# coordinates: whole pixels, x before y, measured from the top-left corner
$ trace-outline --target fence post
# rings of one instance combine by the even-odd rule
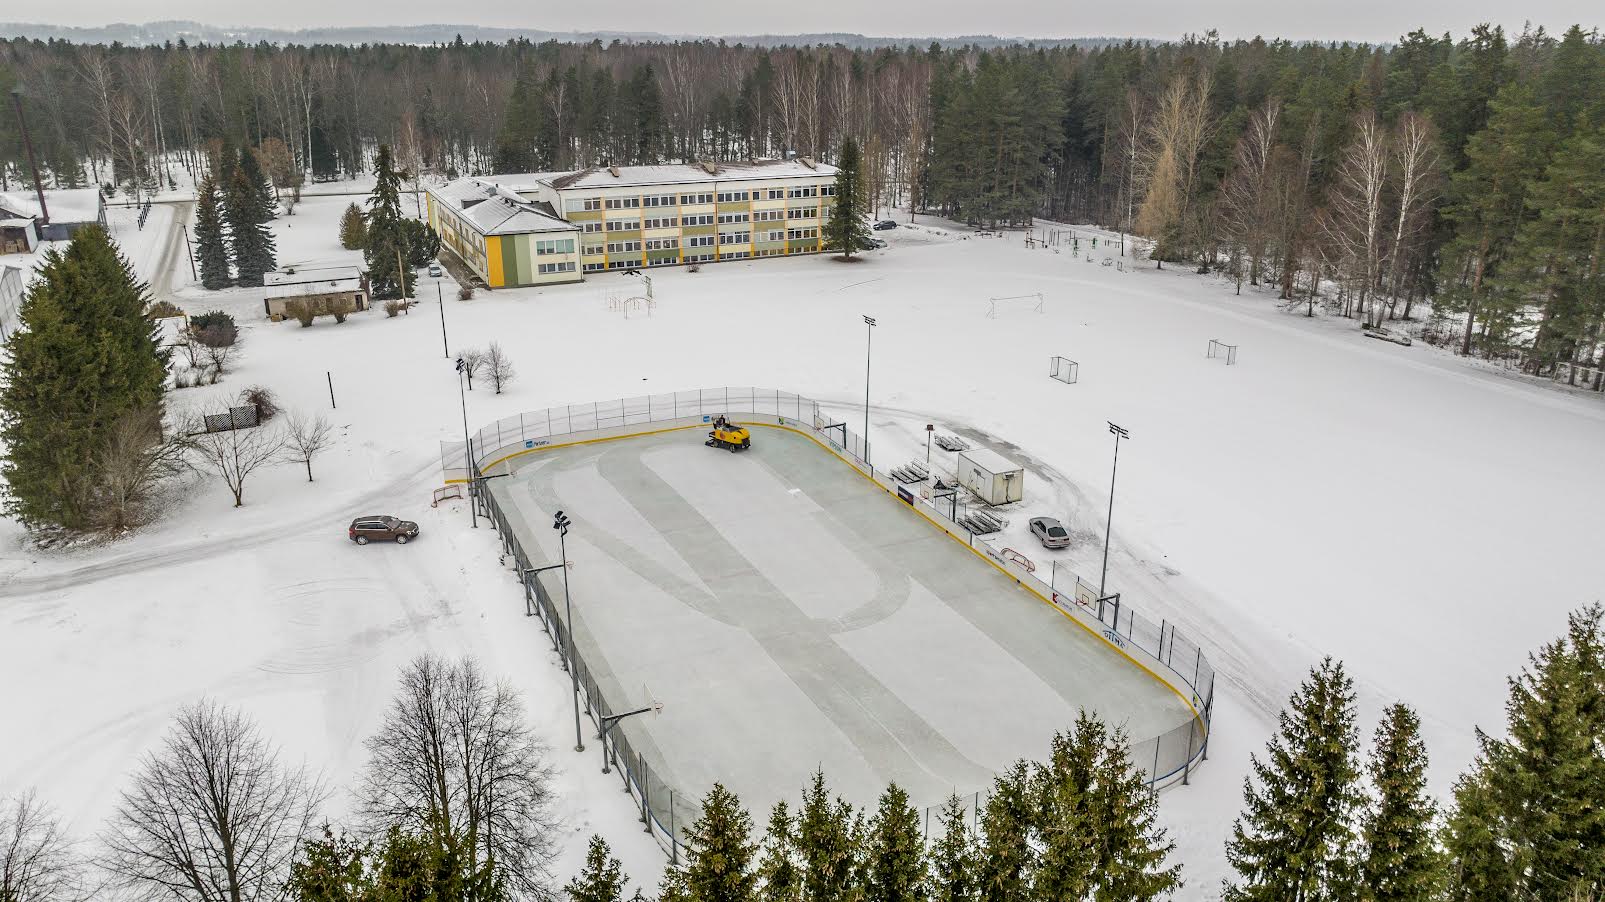
[[[650,778],[646,771],[643,755],[637,751],[637,763],[636,778],[641,797],[641,821],[644,825],[644,832],[650,834],[652,829],[649,801]]]
[[[1201,646],[1195,655],[1195,673],[1190,685],[1196,689],[1196,686],[1201,658]]]
[[[1155,746],[1154,763],[1150,773],[1150,786],[1156,785],[1159,778],[1158,767],[1160,747],[1162,743],[1162,735],[1154,738]]]
[[[1163,661],[1164,643],[1165,636],[1168,620],[1162,617],[1161,630],[1157,651],[1155,656],[1156,660]]]
[[[671,787],[669,791],[670,836],[671,844],[671,864],[678,865],[677,846],[677,830],[674,800],[674,791]]]
[[[1214,681],[1212,677],[1208,697],[1204,705],[1206,730],[1210,730],[1210,725],[1212,721],[1212,712]],[[1208,761],[1208,746],[1210,737],[1210,733],[1206,732],[1201,750],[1201,757],[1203,761]]]
[[[1190,771],[1193,749],[1194,731],[1192,722],[1187,722],[1187,729],[1188,743],[1187,754],[1183,766],[1183,785],[1189,785]]]

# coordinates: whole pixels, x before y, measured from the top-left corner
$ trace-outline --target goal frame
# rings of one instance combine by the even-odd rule
[[[1079,377],[1079,366],[1078,362],[1059,356],[1050,357],[1050,377],[1067,384],[1075,384]]]
[[[1227,365],[1234,365],[1237,360],[1238,346],[1220,341],[1216,339],[1210,339],[1205,356],[1210,359],[1223,359]]]

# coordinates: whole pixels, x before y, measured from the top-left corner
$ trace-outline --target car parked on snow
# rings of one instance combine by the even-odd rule
[[[1057,519],[1049,517],[1036,517],[1029,520],[1029,526],[1032,533],[1046,549],[1061,549],[1070,545],[1070,535]]]
[[[356,518],[348,528],[348,538],[359,545],[366,545],[371,541],[392,540],[399,544],[404,544],[418,536],[419,528],[417,523],[386,515],[370,515]]]
[[[438,262],[431,262],[428,266],[428,274],[432,277],[441,277],[443,272],[442,268]]]
[[[873,224],[872,229],[877,230],[889,230],[897,228],[898,226],[896,222],[888,219],[879,221]]]

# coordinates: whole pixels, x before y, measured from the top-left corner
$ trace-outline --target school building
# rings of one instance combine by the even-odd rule
[[[823,245],[822,227],[833,201],[836,168],[804,158],[737,163],[712,163],[593,168],[578,171],[463,178],[428,190],[428,219],[445,245],[491,288],[579,281],[589,272],[821,252]]]

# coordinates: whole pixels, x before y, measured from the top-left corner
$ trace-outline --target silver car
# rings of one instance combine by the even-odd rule
[[[1050,549],[1059,549],[1067,547],[1071,540],[1069,534],[1057,519],[1049,517],[1038,517],[1030,519],[1029,526],[1031,531],[1044,547]]]

